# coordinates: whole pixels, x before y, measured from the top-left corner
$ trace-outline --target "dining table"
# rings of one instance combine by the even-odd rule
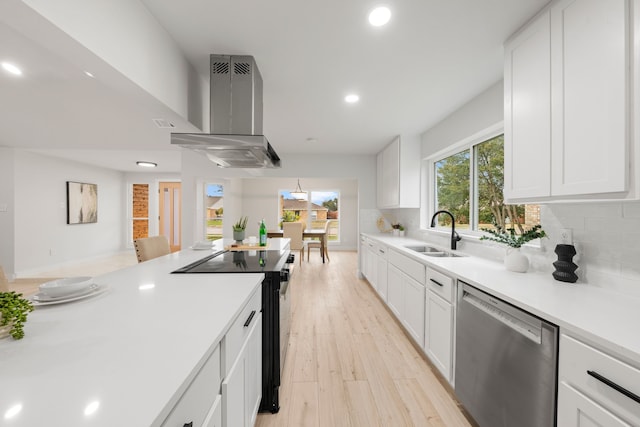
[[[315,238],[319,239],[320,243],[320,250],[323,264],[325,261],[325,257],[327,249],[327,232],[323,229],[305,229],[303,232],[303,238]],[[284,233],[282,229],[277,230],[267,230],[267,238],[279,237],[283,237]]]

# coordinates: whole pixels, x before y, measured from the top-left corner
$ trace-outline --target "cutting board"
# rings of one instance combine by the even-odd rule
[[[266,246],[259,246],[258,244],[252,245],[245,244],[233,245],[229,245],[224,247],[225,250],[234,251],[240,251],[261,250],[268,250],[269,246],[269,242],[268,241]]]

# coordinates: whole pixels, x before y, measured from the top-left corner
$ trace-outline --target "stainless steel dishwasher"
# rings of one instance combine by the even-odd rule
[[[457,298],[456,337],[455,392],[460,402],[481,427],[546,427],[555,426],[556,418],[558,327],[475,288],[463,282],[459,282]]]

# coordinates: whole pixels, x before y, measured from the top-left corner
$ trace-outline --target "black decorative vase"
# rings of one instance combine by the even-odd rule
[[[556,280],[566,282],[575,283],[579,277],[575,274],[575,270],[579,267],[572,261],[574,255],[576,255],[576,251],[574,245],[562,244],[558,244],[554,252],[558,255],[558,260],[553,263],[556,270],[552,273],[553,276]]]

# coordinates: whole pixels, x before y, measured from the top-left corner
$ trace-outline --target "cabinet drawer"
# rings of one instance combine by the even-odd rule
[[[228,374],[231,367],[237,357],[241,348],[249,334],[250,330],[261,311],[261,301],[262,289],[260,285],[233,323],[223,340],[222,350],[222,362],[224,377]]]
[[[633,367],[569,336],[562,334],[560,339],[559,362],[559,380],[568,383],[613,413],[636,425],[640,425],[640,403],[627,396],[622,392],[615,389],[616,385],[623,388],[640,397],[640,370]],[[606,381],[612,381],[611,385],[607,385]]]
[[[454,292],[453,279],[450,277],[438,271],[431,268],[427,268],[426,272],[427,276],[427,285],[430,290],[443,298],[448,302],[452,302],[454,297]]]
[[[220,346],[217,346],[213,353],[205,363],[182,396],[162,425],[164,427],[181,427],[188,423],[192,422],[194,426],[201,426],[215,402],[220,392],[221,376]]]
[[[387,256],[388,261],[394,265],[403,272],[419,282],[423,284],[425,283],[425,265],[402,254],[393,250],[389,250]]]

